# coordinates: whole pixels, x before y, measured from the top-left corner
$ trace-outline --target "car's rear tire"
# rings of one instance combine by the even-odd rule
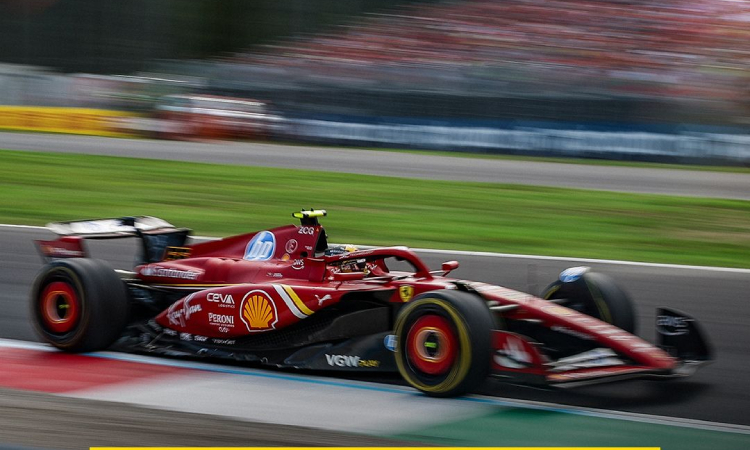
[[[489,373],[491,353],[491,331],[494,326],[494,319],[484,300],[475,295],[464,292],[444,290],[425,293],[416,297],[399,312],[394,329],[397,338],[396,361],[400,373],[409,384],[428,395],[436,397],[449,397],[462,395],[475,389],[485,380]]]
[[[572,268],[562,273],[560,279],[549,285],[542,294],[543,299],[568,299],[562,305],[616,326],[632,334],[636,332],[636,314],[634,304],[628,295],[614,281],[611,277],[600,273],[586,271],[581,268]],[[573,273],[572,271],[579,271],[573,275],[565,276],[566,272]]]
[[[129,307],[125,285],[106,261],[85,258],[54,261],[43,267],[34,283],[30,298],[32,320],[37,331],[44,340],[57,348],[71,352],[83,352],[101,350],[110,346],[120,335],[127,323]]]

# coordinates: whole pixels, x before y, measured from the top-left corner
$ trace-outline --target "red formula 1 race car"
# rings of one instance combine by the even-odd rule
[[[539,297],[494,285],[447,277],[458,265],[456,261],[443,262],[441,270],[431,270],[410,250],[403,247],[376,248],[359,251],[343,246],[330,246],[319,219],[326,211],[314,210],[292,214],[302,223],[200,243],[187,245],[189,231],[150,216],[55,223],[48,226],[60,236],[53,241],[36,241],[47,263],[36,279],[31,294],[32,317],[39,334],[54,347],[71,352],[95,351],[107,348],[181,356],[200,356],[232,359],[285,368],[354,371],[397,371],[413,386],[431,396],[457,396],[473,390],[489,375],[520,383],[536,385],[569,385],[638,377],[684,377],[711,360],[711,350],[696,320],[675,310],[659,309],[657,316],[658,345],[653,345],[634,335],[635,317],[631,301],[608,277],[579,268],[568,269]],[[86,257],[85,239],[112,238],[138,236],[142,244],[141,260],[132,271],[114,271],[107,262]]]

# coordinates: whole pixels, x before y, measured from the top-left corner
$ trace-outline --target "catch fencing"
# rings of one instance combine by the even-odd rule
[[[589,157],[612,159],[693,162],[724,162],[740,164],[750,164],[750,135],[693,131],[681,133],[669,133],[548,129],[540,128],[505,129],[484,127],[437,125],[352,123],[320,120],[300,119],[290,122],[290,133],[294,138],[316,143],[357,146],[378,146],[419,148],[490,153],[497,152],[530,155]]]

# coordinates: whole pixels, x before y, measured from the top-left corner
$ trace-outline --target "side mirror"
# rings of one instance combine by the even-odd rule
[[[455,261],[449,261],[443,262],[441,268],[443,272],[443,276],[447,275],[449,273],[454,270],[456,270],[459,266],[459,262],[454,260]]]

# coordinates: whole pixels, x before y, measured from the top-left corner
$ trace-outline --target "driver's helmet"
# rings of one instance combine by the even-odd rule
[[[332,256],[341,255],[347,253],[358,251],[358,249],[356,246],[349,244],[344,244],[342,245],[332,245],[334,246],[329,245],[325,251],[325,256]]]
[[[350,260],[343,262],[340,266],[340,271],[344,273],[357,272],[365,271],[366,265],[364,259],[361,260]],[[359,249],[355,246],[350,244],[345,244],[341,245],[328,246],[325,252],[325,256],[335,256],[357,251]]]

